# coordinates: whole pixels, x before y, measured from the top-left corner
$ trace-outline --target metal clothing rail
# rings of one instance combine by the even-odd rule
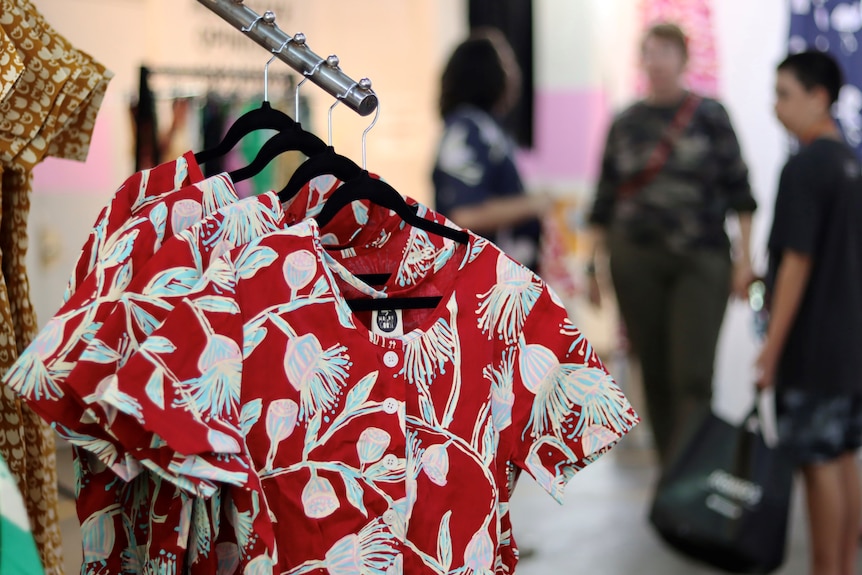
[[[377,108],[378,98],[371,88],[371,81],[364,78],[358,82],[353,80],[340,69],[339,60],[335,55],[324,59],[316,54],[307,46],[304,34],[298,33],[291,37],[275,25],[276,14],[268,10],[261,16],[243,4],[243,0],[197,0],[203,5],[254,41],[271,52],[281,60],[362,116],[367,116]]]

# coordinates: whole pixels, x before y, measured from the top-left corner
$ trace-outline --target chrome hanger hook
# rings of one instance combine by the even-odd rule
[[[341,98],[336,98],[335,102],[329,107],[328,114],[328,144],[331,148],[333,145],[332,119],[332,113],[335,107],[341,102]]]
[[[295,121],[299,122],[300,104],[299,95],[300,89],[304,83],[308,81],[308,77],[307,76],[297,84],[295,88],[294,98],[295,110],[295,115],[294,117]]]
[[[336,101],[330,107],[328,113],[328,145],[332,147],[333,136],[332,135],[332,113],[335,107],[343,100],[347,98],[352,91],[356,88],[360,86],[360,82],[355,82],[344,94],[336,97]]]
[[[269,79],[269,66],[292,40],[292,38],[290,38],[284,42],[278,50],[272,50],[273,54],[274,54],[268,61],[265,65],[264,76],[264,101],[267,102],[269,101],[268,91]]]
[[[259,21],[263,19],[263,16],[258,15],[257,18],[250,23],[248,27],[242,27],[241,30],[242,32],[247,33],[251,31]]]
[[[268,10],[263,13],[264,14],[258,16],[250,23],[248,27],[241,27],[241,31],[247,33],[251,31],[260,20],[263,20],[267,25],[274,26],[276,18],[276,14],[272,11]]]
[[[299,95],[301,86],[310,79],[309,78],[315,74],[321,65],[325,64],[325,60],[321,59],[309,72],[303,72],[304,77],[303,80],[298,83],[295,89],[295,120],[299,123],[300,104]],[[298,32],[297,35],[293,38],[302,37],[302,41],[301,43],[297,40],[298,43],[304,44],[304,35]]]
[[[377,104],[374,117],[370,125],[363,131],[362,138],[362,169],[367,171],[367,150],[366,146],[368,133],[374,128],[378,120],[380,112],[380,103],[378,98]]]

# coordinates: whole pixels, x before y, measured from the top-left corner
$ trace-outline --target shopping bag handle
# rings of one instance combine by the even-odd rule
[[[777,444],[777,430],[773,429],[766,425],[769,418],[765,417],[762,411],[762,402],[765,393],[761,390],[757,390],[754,400],[754,404],[739,429],[736,453],[736,471],[741,474],[750,474],[751,454],[755,438],[761,437],[769,448],[775,448]]]

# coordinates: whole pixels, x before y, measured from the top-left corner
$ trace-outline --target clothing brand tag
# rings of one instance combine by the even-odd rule
[[[402,310],[398,309],[394,310],[374,310],[372,317],[372,333],[386,337],[404,336],[402,316]]]

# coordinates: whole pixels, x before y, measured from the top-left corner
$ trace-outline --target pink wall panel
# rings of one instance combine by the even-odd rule
[[[537,91],[535,102],[535,145],[532,150],[522,151],[519,157],[519,165],[526,179],[541,182],[557,179],[568,180],[585,180],[591,182],[597,177],[606,131],[610,121],[610,113],[606,97],[600,89],[571,89],[573,90]]]

